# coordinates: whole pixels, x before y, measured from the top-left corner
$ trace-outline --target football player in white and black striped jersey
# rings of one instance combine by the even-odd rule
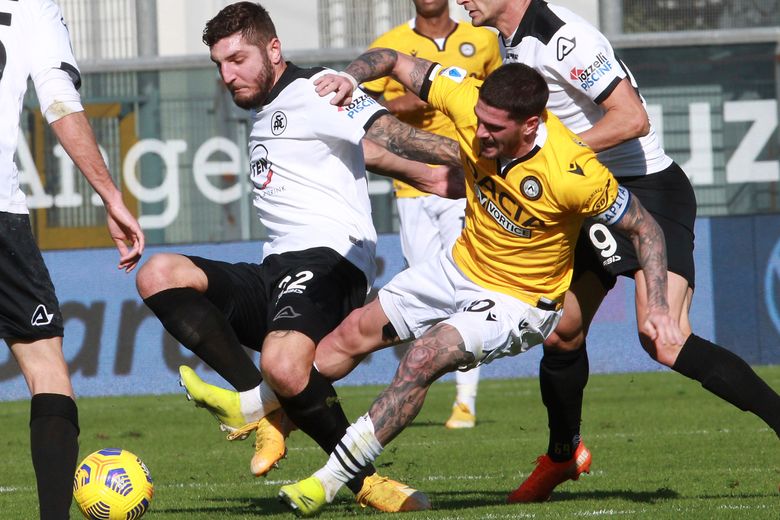
[[[50,0],[0,0],[0,273],[0,336],[6,341],[19,365],[32,395],[30,418],[31,453],[36,475],[41,519],[61,520],[67,518],[72,498],[72,482],[78,454],[78,413],[68,368],[62,352],[63,320],[53,285],[32,232],[24,193],[20,188],[19,173],[13,159],[20,136],[19,121],[28,80],[32,79],[42,113],[64,149],[102,199],[107,211],[109,231],[120,253],[119,267],[129,272],[138,264],[144,247],[144,236],[137,222],[125,206],[101,156],[93,133],[82,107],[78,88],[82,80],[71,48],[68,32],[59,7]]]
[[[459,164],[457,142],[404,125],[372,98],[359,90],[347,106],[335,107],[315,93],[313,81],[329,70],[300,68],[284,60],[272,20],[264,8],[252,2],[230,4],[206,24],[203,37],[222,80],[238,106],[251,110],[252,126],[248,142],[253,203],[269,237],[259,263],[231,264],[202,258],[171,254],[154,255],[141,269],[137,278],[138,291],[168,331],[238,390],[240,398],[218,399],[228,392],[205,384],[185,368],[181,378],[191,397],[214,413],[227,429],[246,433],[257,428],[256,453],[250,468],[255,475],[265,475],[284,453],[279,421],[269,424],[265,416],[281,405],[294,424],[330,452],[349,426],[331,384],[313,366],[315,345],[353,309],[362,305],[374,279],[376,236],[372,221],[361,141],[365,137],[392,151],[402,151],[406,158],[433,163]],[[427,498],[396,482],[373,475],[373,468],[348,484],[361,504],[388,511],[429,508]],[[241,346],[262,352],[260,372]],[[278,447],[268,456],[269,447]]]
[[[780,436],[780,397],[739,356],[692,333],[688,314],[696,276],[693,255],[696,206],[694,191],[685,173],[663,150],[648,117],[637,84],[625,64],[617,58],[609,41],[592,25],[568,9],[540,0],[458,0],[476,25],[498,28],[507,63],[526,63],[543,75],[550,89],[548,109],[590,146],[623,186],[638,195],[664,231],[668,258],[669,300],[673,314],[677,317],[687,340],[681,345],[669,345],[658,351],[646,342],[642,345],[655,360],[700,383],[711,392],[743,410],[754,412]],[[634,277],[637,288],[636,306],[638,323],[647,315],[647,303],[641,296],[646,280],[629,239],[592,221],[584,226],[577,244],[574,279],[565,303],[563,319],[546,343],[540,370],[540,384],[550,426],[548,452],[540,458],[536,470],[509,497],[510,502],[546,501],[557,484],[576,477],[590,467],[591,454],[580,440],[582,394],[588,378],[588,363],[584,340],[594,314],[619,275]]]

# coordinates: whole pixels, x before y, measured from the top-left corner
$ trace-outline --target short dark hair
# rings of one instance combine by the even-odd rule
[[[549,95],[549,89],[543,77],[534,69],[524,64],[518,63],[504,64],[487,76],[480,89],[479,97],[483,102],[492,107],[507,111],[513,120],[521,122],[532,116],[541,115],[547,103]]]
[[[277,36],[275,27],[266,9],[257,3],[244,1],[235,3],[225,7],[213,18],[207,22],[203,31],[202,40],[210,48],[220,40],[239,32],[246,41],[256,45],[263,45]]]

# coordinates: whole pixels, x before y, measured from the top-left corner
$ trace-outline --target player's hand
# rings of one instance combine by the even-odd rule
[[[129,273],[137,266],[142,256],[145,245],[145,237],[137,221],[120,200],[118,203],[106,203],[107,217],[107,225],[111,236],[120,254],[118,268]]]
[[[461,166],[439,165],[429,165],[430,174],[419,181],[418,189],[442,197],[452,199],[457,199],[465,197],[465,179],[464,172]]]
[[[315,90],[322,98],[332,93],[335,93],[330,100],[330,104],[334,105],[343,106],[348,105],[352,100],[353,91],[358,87],[355,81],[346,75],[328,73],[315,80]]]
[[[668,309],[650,309],[646,318],[640,326],[639,333],[650,339],[655,345],[657,351],[665,350],[672,346],[678,346],[683,344],[684,337],[679,327],[679,322],[669,314]]]

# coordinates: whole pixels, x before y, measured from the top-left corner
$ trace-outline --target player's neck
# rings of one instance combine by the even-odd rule
[[[451,19],[447,10],[441,14],[430,17],[424,17],[418,14],[415,19],[415,27],[416,31],[429,38],[442,38],[448,36],[456,26],[456,22]]]
[[[521,1],[509,2],[504,11],[496,22],[495,27],[501,34],[504,38],[508,38],[515,32],[526,13],[532,0],[523,0]]]

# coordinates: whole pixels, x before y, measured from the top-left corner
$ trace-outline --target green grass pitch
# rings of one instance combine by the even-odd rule
[[[443,427],[455,391],[452,382],[433,385],[424,408],[413,424],[391,443],[377,462],[379,472],[403,481],[428,493],[435,507],[431,512],[404,514],[403,518],[470,519],[644,518],[653,519],[780,519],[780,444],[774,433],[753,415],[743,413],[701,389],[699,385],[670,372],[591,376],[587,389],[582,434],[594,457],[591,474],[560,486],[547,504],[507,505],[504,498],[532,470],[535,458],[546,449],[546,416],[535,379],[485,380],[480,383],[477,428],[450,432]],[[276,499],[279,486],[306,477],[325,462],[326,456],[302,432],[294,432],[288,441],[289,455],[267,478],[253,478],[247,469],[253,441],[227,442],[210,415],[187,402],[182,395],[80,399],[80,458],[102,447],[121,447],[137,453],[148,465],[155,480],[155,498],[145,520],[294,518]],[[14,520],[37,519],[35,483],[29,455],[29,402],[0,402],[0,443],[3,455],[0,474],[0,518]],[[366,411],[381,387],[340,387],[339,391],[345,410],[351,419]],[[379,518],[380,513],[359,507],[345,489],[320,517],[325,518]],[[780,366],[756,368],[772,387],[780,390]],[[81,518],[74,504],[71,519]]]

